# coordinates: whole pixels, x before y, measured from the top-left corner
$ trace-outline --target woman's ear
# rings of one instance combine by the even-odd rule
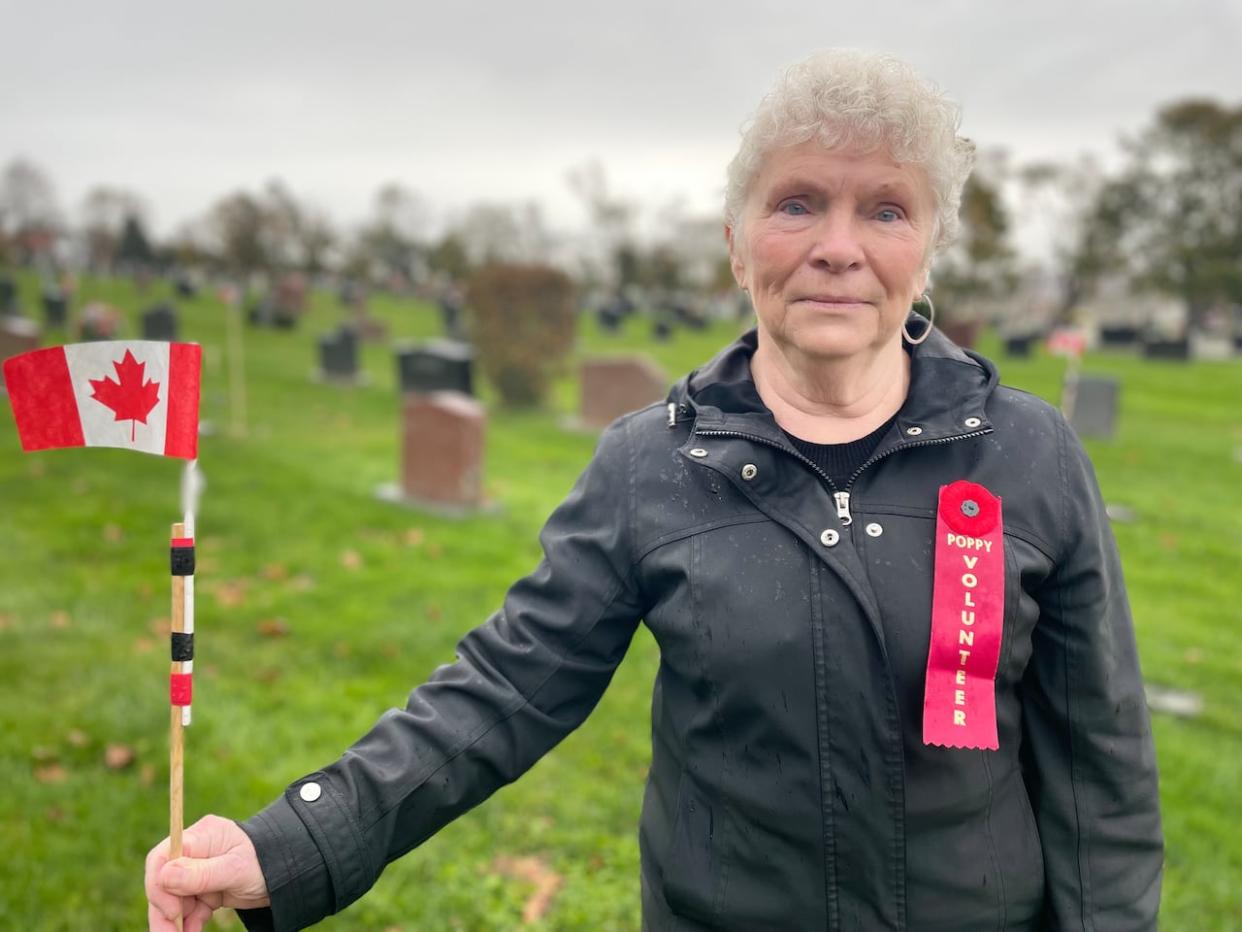
[[[749,291],[747,280],[746,265],[740,254],[739,245],[735,237],[735,228],[727,224],[724,229],[732,274],[739,288],[744,291]]]

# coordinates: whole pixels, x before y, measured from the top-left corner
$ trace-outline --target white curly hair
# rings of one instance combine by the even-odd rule
[[[927,174],[934,198],[936,215],[928,259],[953,242],[959,231],[958,215],[963,187],[974,165],[975,144],[957,134],[960,123],[960,107],[909,65],[890,56],[854,49],[832,49],[816,53],[787,69],[744,126],[739,150],[728,166],[724,221],[737,233],[749,191],[769,152],[815,139],[828,149],[850,148],[887,151],[896,161],[920,164]]]

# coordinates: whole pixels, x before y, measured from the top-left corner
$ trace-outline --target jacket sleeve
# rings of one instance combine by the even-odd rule
[[[1058,414],[1056,430],[1061,470],[1060,528],[1062,556],[1038,596],[1041,614],[1032,636],[1032,655],[1023,683],[1025,774],[1038,826],[1045,864],[1046,920],[1057,930],[1155,930],[1159,903],[1163,853],[1155,757],[1130,612],[1116,546],[1090,461],[1065,421]]]
[[[336,762],[295,782],[272,804],[242,825],[256,847],[272,901],[271,909],[241,913],[248,929],[299,929],[346,907],[371,887],[386,865],[526,771],[586,718],[598,701],[626,651],[643,612],[631,570],[632,465],[623,420],[604,433],[592,462],[540,533],[544,556],[537,568],[510,588],[500,610],[459,642],[456,663],[441,667],[410,695],[403,710],[390,710]]]

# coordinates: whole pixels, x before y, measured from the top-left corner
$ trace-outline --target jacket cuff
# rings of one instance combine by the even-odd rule
[[[306,805],[298,796],[300,781],[271,804],[248,820],[238,823],[254,844],[271,902],[269,908],[236,911],[247,930],[254,932],[279,932],[302,929],[315,923],[335,911],[333,887],[325,859],[293,801]]]

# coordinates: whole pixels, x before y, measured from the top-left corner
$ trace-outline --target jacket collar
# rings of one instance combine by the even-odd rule
[[[934,328],[924,343],[908,346],[911,357],[911,379],[908,395],[899,412],[894,430],[882,443],[883,447],[904,442],[923,444],[992,430],[984,407],[1000,377],[994,365],[982,356],[963,350]],[[693,418],[695,432],[718,431],[750,435],[784,446],[788,443],[769,409],[762,403],[751,375],[750,360],[757,346],[757,330],[750,330],[706,364],[676,383],[669,394],[670,424]],[[912,312],[906,328],[916,332],[930,325],[924,318]]]

